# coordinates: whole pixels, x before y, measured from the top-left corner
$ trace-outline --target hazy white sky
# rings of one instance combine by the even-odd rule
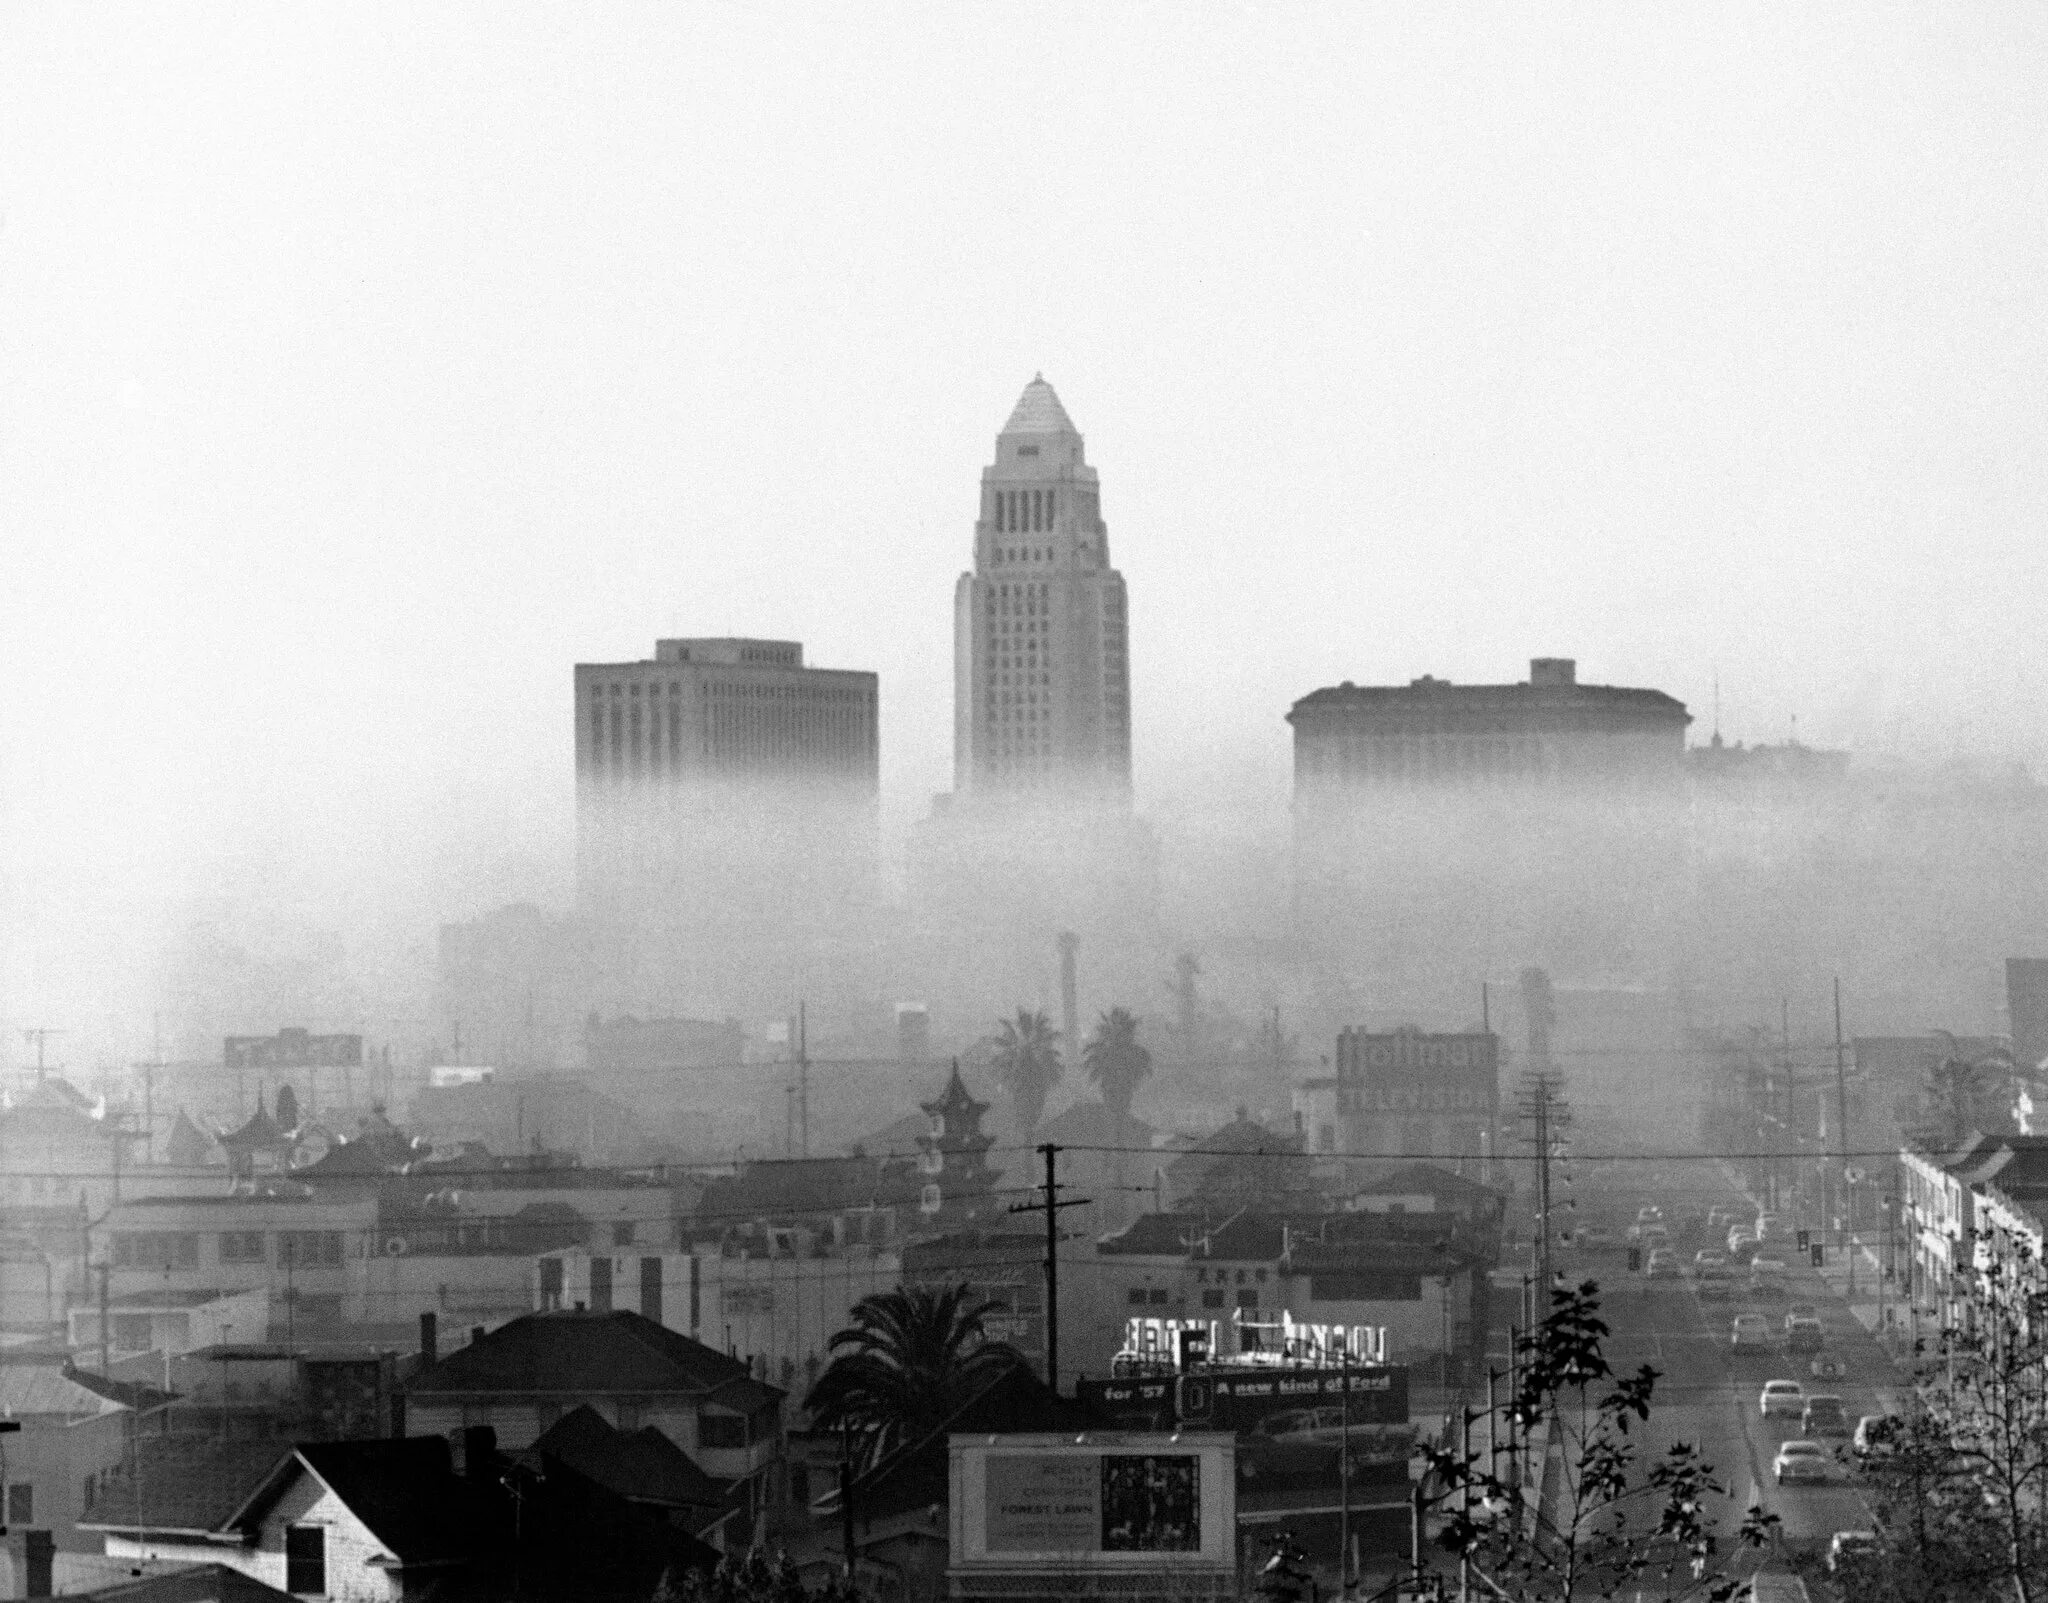
[[[560,890],[571,814],[570,664],[642,655],[663,632],[800,637],[814,662],[881,673],[886,806],[901,821],[950,781],[950,587],[969,556],[978,471],[1019,388],[1042,368],[1085,433],[1132,604],[1139,788],[1149,807],[1210,775],[1284,795],[1289,702],[1335,679],[1517,679],[1531,654],[1576,654],[1585,679],[1665,687],[1707,721],[1717,665],[1729,735],[1892,746],[2043,757],[2048,241],[2048,13],[2035,6],[521,6],[91,6],[0,6],[0,722],[11,938],[137,894],[339,893],[360,919],[397,883],[465,912],[503,890]],[[33,953],[0,1010],[37,1006]]]

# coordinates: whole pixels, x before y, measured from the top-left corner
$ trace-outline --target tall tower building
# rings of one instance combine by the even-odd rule
[[[996,442],[995,461],[983,470],[973,569],[956,586],[955,786],[959,793],[1035,799],[1095,795],[1128,803],[1130,780],[1130,713],[1127,606],[1124,579],[1111,567],[1097,474],[1085,461],[1082,438],[1042,374],[1028,384]]]

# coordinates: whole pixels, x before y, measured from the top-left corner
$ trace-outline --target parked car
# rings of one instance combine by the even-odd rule
[[[1615,1233],[1611,1228],[1600,1225],[1586,1225],[1575,1231],[1575,1244],[1584,1250],[1591,1251],[1614,1250],[1619,1244]]]
[[[1726,1270],[1700,1272],[1695,1279],[1696,1294],[1701,1301],[1721,1302],[1732,1301],[1734,1294],[1734,1281]]]
[[[1694,1260],[1695,1271],[1703,1273],[1712,1270],[1726,1269],[1728,1261],[1726,1252],[1714,1249],[1701,1249],[1695,1253]]]
[[[1733,1322],[1732,1345],[1735,1351],[1768,1351],[1772,1349],[1772,1343],[1769,1323],[1762,1315],[1752,1314],[1737,1315]]]
[[[1765,1417],[1781,1416],[1800,1417],[1807,1401],[1802,1383],[1794,1379],[1776,1378],[1766,1382],[1760,1394],[1760,1414]]]
[[[1656,1248],[1650,1252],[1646,1266],[1646,1275],[1650,1278],[1678,1278],[1682,1276],[1682,1268],[1675,1250],[1668,1248]]]
[[[1897,1452],[1903,1422],[1896,1414],[1866,1414],[1857,1421],[1852,1438],[1852,1450],[1861,1459],[1884,1457]]]
[[[1809,1438],[1834,1437],[1850,1437],[1851,1425],[1840,1396],[1826,1394],[1809,1394],[1801,1418],[1801,1434]]]
[[[1722,1234],[1740,1218],[1737,1209],[1724,1205],[1716,1205],[1710,1209],[1707,1217],[1709,1230]]]
[[[1808,1302],[1793,1302],[1787,1305],[1784,1316],[1785,1324],[1788,1331],[1795,1320],[1805,1319],[1818,1321],[1820,1316],[1816,1306]]]
[[[1817,1319],[1795,1319],[1788,1321],[1786,1335],[1786,1348],[1788,1352],[1818,1352],[1825,1346],[1824,1328]]]
[[[1639,1208],[1637,1216],[1637,1223],[1644,1224],[1661,1221],[1663,1217],[1661,1208],[1655,1205],[1644,1205]]]
[[[1788,1269],[1783,1260],[1766,1257],[1755,1257],[1750,1262],[1750,1287],[1753,1294],[1763,1296],[1782,1295],[1784,1288],[1784,1277]]]
[[[1817,1441],[1795,1438],[1782,1443],[1773,1462],[1774,1478],[1779,1485],[1794,1483],[1824,1483],[1833,1477],[1834,1462],[1827,1449]]]
[[[1830,1574],[1838,1573],[1844,1562],[1860,1554],[1873,1554],[1877,1548],[1877,1535],[1873,1530],[1843,1530],[1833,1534],[1826,1558],[1826,1567]]]
[[[1783,1234],[1780,1214],[1767,1212],[1759,1214],[1755,1222],[1755,1233],[1759,1240],[1770,1240]]]

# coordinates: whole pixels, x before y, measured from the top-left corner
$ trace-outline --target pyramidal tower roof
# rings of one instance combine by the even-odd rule
[[[1003,435],[1024,434],[1078,434],[1052,386],[1044,380],[1041,372],[1027,385],[1002,431]]]

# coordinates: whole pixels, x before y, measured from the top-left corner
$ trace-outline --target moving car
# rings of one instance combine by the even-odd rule
[[[1787,1267],[1783,1260],[1766,1257],[1754,1257],[1750,1263],[1750,1285],[1753,1295],[1780,1295],[1784,1288],[1783,1280]]]
[[[1781,1219],[1777,1213],[1764,1212],[1758,1215],[1755,1224],[1755,1233],[1759,1240],[1769,1240],[1783,1234]]]
[[[1735,1351],[1770,1351],[1772,1347],[1769,1323],[1762,1315],[1744,1314],[1736,1317],[1733,1323],[1732,1344]]]
[[[1794,1302],[1787,1305],[1784,1316],[1786,1329],[1789,1331],[1795,1320],[1805,1319],[1818,1321],[1820,1316],[1817,1307],[1809,1302]]]
[[[1779,1485],[1802,1482],[1809,1483],[1824,1483],[1832,1477],[1834,1463],[1828,1451],[1820,1442],[1796,1438],[1787,1441],[1780,1446],[1773,1463],[1774,1478]]]
[[[1811,1318],[1787,1320],[1786,1339],[1787,1352],[1817,1352],[1825,1346],[1825,1331],[1819,1320]]]
[[[1873,1554],[1877,1549],[1877,1538],[1874,1530],[1845,1530],[1836,1532],[1831,1539],[1825,1562],[1830,1574],[1837,1573],[1845,1560],[1860,1554]]]
[[[1830,1394],[1812,1394],[1807,1397],[1801,1420],[1801,1435],[1808,1438],[1835,1437],[1847,1437],[1851,1435],[1851,1426],[1841,1398]]]
[[[1575,1242],[1580,1248],[1590,1251],[1612,1250],[1619,1244],[1613,1230],[1603,1225],[1585,1225],[1575,1231]]]
[[[1767,1381],[1760,1395],[1760,1414],[1765,1417],[1779,1416],[1800,1417],[1808,1401],[1803,1386],[1798,1380],[1778,1378]]]
[[[1682,1274],[1682,1269],[1675,1251],[1667,1247],[1660,1247],[1651,1251],[1647,1260],[1646,1275],[1650,1278],[1679,1278]]]

